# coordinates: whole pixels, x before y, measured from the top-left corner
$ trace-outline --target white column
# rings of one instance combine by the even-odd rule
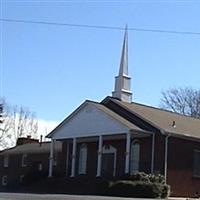
[[[50,150],[49,165],[49,172],[48,177],[52,177],[53,169],[53,163],[54,157],[53,159],[54,151],[54,141],[55,140],[51,139]]]
[[[153,133],[152,138],[152,150],[151,154],[152,152],[151,157],[151,174],[155,173],[154,172],[154,159],[155,145],[155,133]]]
[[[66,150],[66,178],[68,176],[68,172],[69,158],[69,143],[67,140],[67,144],[65,145],[67,145]]]
[[[73,138],[73,143],[72,156],[72,164],[71,173],[71,177],[74,177],[75,175],[75,168],[76,154],[76,138]]]
[[[128,133],[126,135],[126,151],[125,156],[126,154],[125,163],[125,174],[128,174],[129,173],[129,169],[130,163],[129,165],[130,161],[130,149],[131,135],[132,134]]]
[[[102,135],[99,136],[98,151],[98,155],[97,170],[97,175],[95,176],[100,177],[101,175],[101,168],[102,154],[102,148],[103,140]]]

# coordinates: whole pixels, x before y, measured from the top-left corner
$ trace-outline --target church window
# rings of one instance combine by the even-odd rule
[[[8,167],[9,161],[9,155],[4,155],[4,167]]]
[[[27,154],[23,154],[22,157],[21,163],[22,167],[26,167],[27,165]]]
[[[131,174],[132,174],[139,171],[140,155],[140,145],[138,141],[133,141],[131,144],[131,148],[130,163],[130,170]]]
[[[86,174],[87,162],[87,146],[86,144],[82,144],[80,147],[79,156],[79,166],[78,170],[79,174]]]
[[[194,153],[193,168],[193,175],[199,177],[200,177],[200,150],[195,150]]]
[[[5,174],[2,178],[2,185],[5,186],[6,186],[8,182],[8,178]]]

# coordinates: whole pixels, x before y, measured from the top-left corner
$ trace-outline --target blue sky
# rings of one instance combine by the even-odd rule
[[[1,48],[2,94],[8,102],[26,107],[35,112],[40,119],[55,121],[60,121],[71,112],[86,99],[98,101],[111,94],[114,86],[114,77],[118,72],[123,36],[123,31],[115,30],[106,30],[32,24],[25,24],[5,22],[1,22]],[[194,1],[27,1],[17,1],[1,0],[1,18],[19,19],[41,21],[95,25],[116,26],[125,27],[126,23],[129,27],[153,29],[200,32],[200,2]],[[129,70],[132,80],[133,101],[155,106],[160,104],[161,92],[171,87],[190,86],[199,90],[200,76],[200,35],[183,35],[129,31]]]

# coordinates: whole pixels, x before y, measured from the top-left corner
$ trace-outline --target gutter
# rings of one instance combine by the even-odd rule
[[[170,131],[166,132],[166,134],[169,134],[173,136],[174,137],[187,140],[195,141],[200,142],[200,137],[198,137],[192,136],[188,134],[184,134],[183,132],[183,134],[179,134],[174,132],[168,132]]]

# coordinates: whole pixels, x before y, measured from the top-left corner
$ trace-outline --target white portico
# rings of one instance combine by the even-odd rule
[[[108,152],[103,148],[103,140],[110,140],[122,138],[126,139],[126,148],[124,153],[126,158],[125,161],[125,173],[129,173],[130,148],[131,137],[143,135],[142,130],[128,121],[99,103],[88,101],[86,101],[67,118],[54,130],[53,130],[49,136],[52,140],[51,150],[50,154],[49,171],[49,177],[53,176],[52,175],[53,170],[53,144],[55,140],[61,140],[72,139],[72,144],[71,177],[75,177],[75,172],[77,149],[77,142],[83,140],[85,137],[85,141],[91,141],[92,137],[98,143],[98,147],[96,176],[101,176],[102,158],[102,152],[107,153],[111,152],[112,153],[117,154],[117,148],[116,153],[112,146],[111,147]]]

